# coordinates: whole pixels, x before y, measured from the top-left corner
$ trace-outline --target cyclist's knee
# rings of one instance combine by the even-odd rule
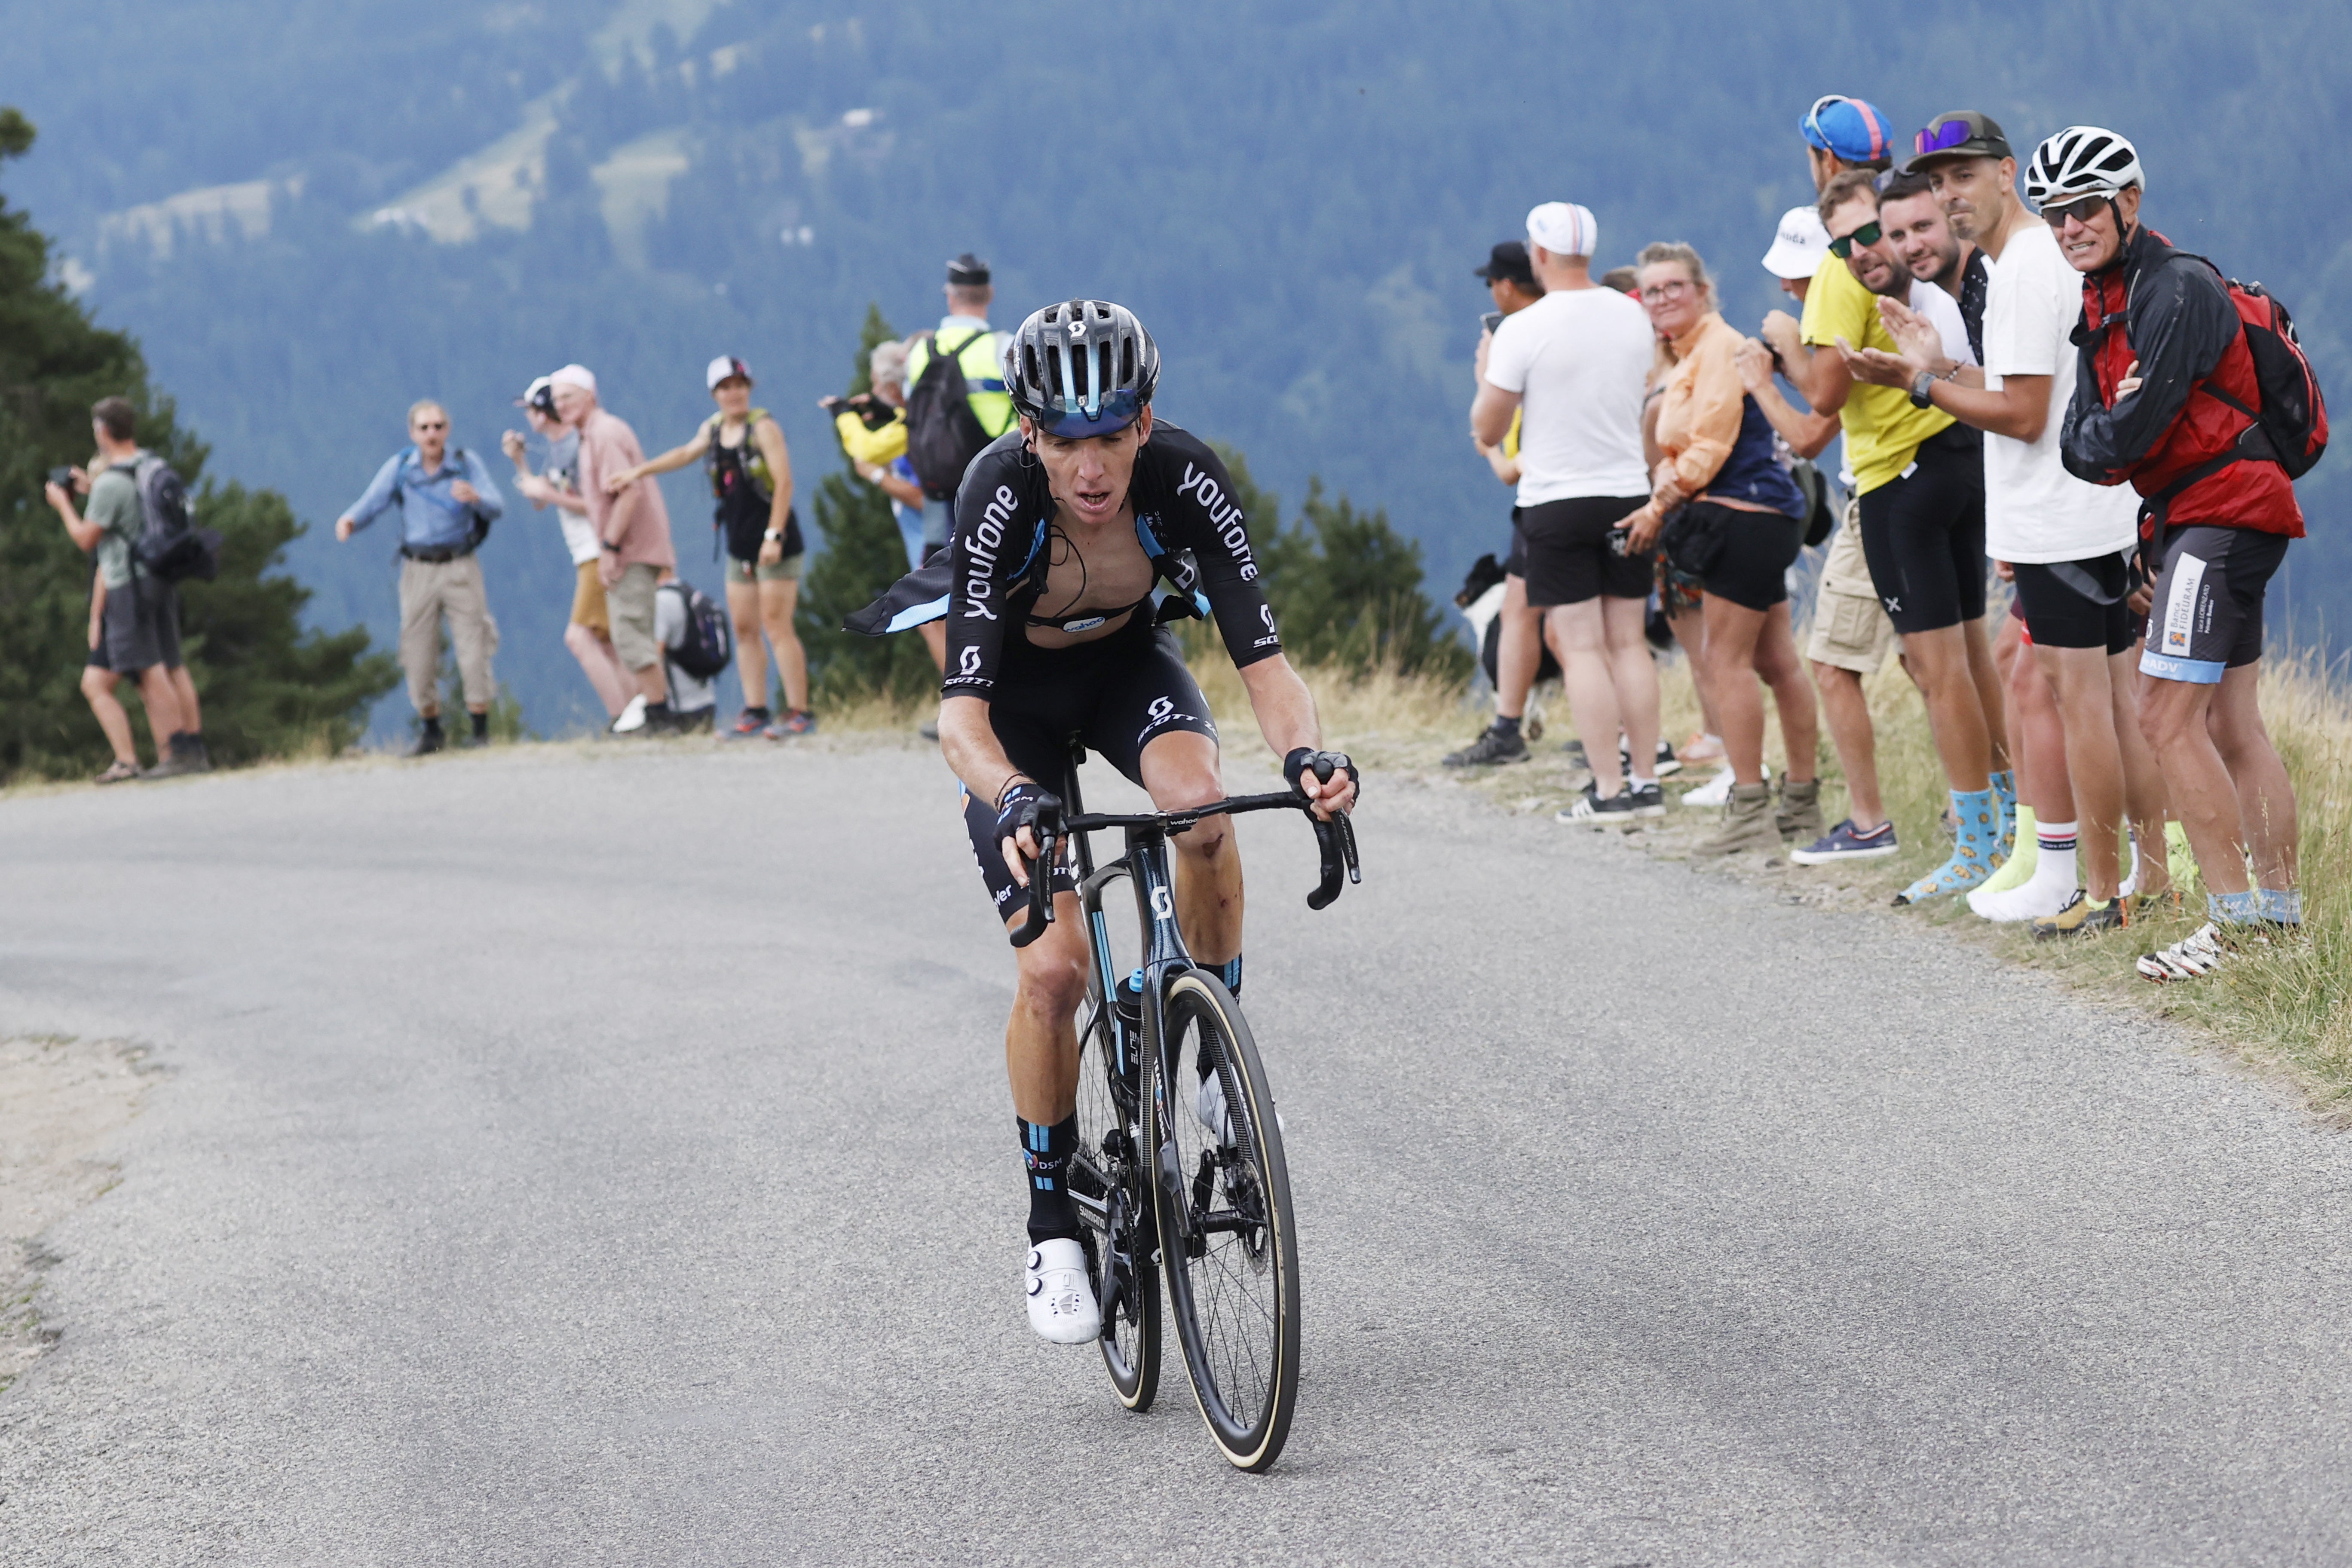
[[[1086,950],[1072,923],[1058,921],[1054,928],[1029,947],[1017,952],[1018,982],[1016,1004],[1047,1016],[1060,1017],[1074,1014],[1087,994]]]

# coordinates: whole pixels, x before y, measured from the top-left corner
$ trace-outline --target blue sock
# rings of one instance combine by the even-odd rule
[[[1243,958],[1238,952],[1232,960],[1217,968],[1217,973],[1230,994],[1237,999],[1242,986],[1243,968]]]
[[[1969,889],[1990,878],[1999,858],[2002,826],[2000,804],[1995,793],[1990,787],[1978,792],[1950,792],[1958,828],[1953,854],[1944,866],[1912,884],[1895,900],[1898,906],[1916,904],[1928,898]]]
[[[2301,925],[2303,916],[2300,889],[2257,889],[2262,918],[2284,924]]]
[[[2217,922],[2228,924],[2251,924],[2265,917],[2263,891],[2258,889],[2234,893],[2209,893],[2207,902],[2208,917]]]
[[[1999,850],[2003,858],[2013,852],[2017,818],[2017,798],[2014,772],[2010,769],[1990,774],[1990,784],[2000,805],[2002,816],[1999,835]]]

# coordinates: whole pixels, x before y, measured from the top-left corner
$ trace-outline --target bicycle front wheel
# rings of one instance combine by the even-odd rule
[[[1257,1472],[1271,1467],[1285,1443],[1297,1400],[1300,1325],[1295,1226],[1279,1124],[1269,1086],[1245,1021],[1221,981],[1195,968],[1171,981],[1163,1005],[1166,1048],[1153,1055],[1147,1095],[1150,1147],[1155,1151],[1152,1185],[1171,1312],[1202,1414],[1220,1450],[1236,1468]]]
[[[1157,1237],[1141,1154],[1139,1042],[1129,1039],[1122,1054],[1120,1033],[1109,1008],[1103,1008],[1083,1032],[1077,1104],[1079,1136],[1069,1183],[1081,1221],[1081,1238],[1105,1325],[1098,1349],[1121,1405],[1139,1413],[1148,1409],[1157,1394],[1161,1343],[1161,1320],[1158,1273],[1153,1259]]]

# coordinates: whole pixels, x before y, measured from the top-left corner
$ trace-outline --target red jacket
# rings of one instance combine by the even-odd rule
[[[2222,393],[2250,408],[2262,406],[2256,371],[2242,322],[2220,274],[2202,259],[2178,252],[2160,236],[2144,226],[2128,242],[2116,264],[2084,279],[2084,314],[2073,335],[2079,353],[2078,377],[2060,433],[2064,466],[2077,477],[2104,486],[2129,482],[2142,496],[2153,498],[2188,472],[2231,451],[2253,420],[2207,389]],[[2252,459],[2233,462],[2143,510],[2142,534],[2153,542],[2158,523],[2234,526],[2299,538],[2306,531],[2291,479],[2275,462]],[[2137,362],[2143,385],[2120,401],[2115,390]]]

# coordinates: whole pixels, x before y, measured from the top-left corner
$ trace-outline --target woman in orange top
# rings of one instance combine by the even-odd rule
[[[1815,763],[1819,716],[1793,638],[1784,575],[1801,548],[1806,500],[1780,456],[1771,426],[1741,384],[1735,358],[1744,340],[1717,313],[1713,286],[1701,259],[1687,244],[1653,243],[1637,258],[1642,300],[1673,363],[1665,378],[1654,431],[1659,451],[1651,501],[1628,520],[1631,549],[1645,549],[1665,531],[1668,554],[1703,582],[1704,651],[1697,671],[1721,731],[1735,780],[1723,832],[1699,847],[1701,853],[1778,852],[1786,833],[1821,833]],[[1781,806],[1777,819],[1763,763],[1764,718],[1757,675],[1771,685],[1789,758]]]

